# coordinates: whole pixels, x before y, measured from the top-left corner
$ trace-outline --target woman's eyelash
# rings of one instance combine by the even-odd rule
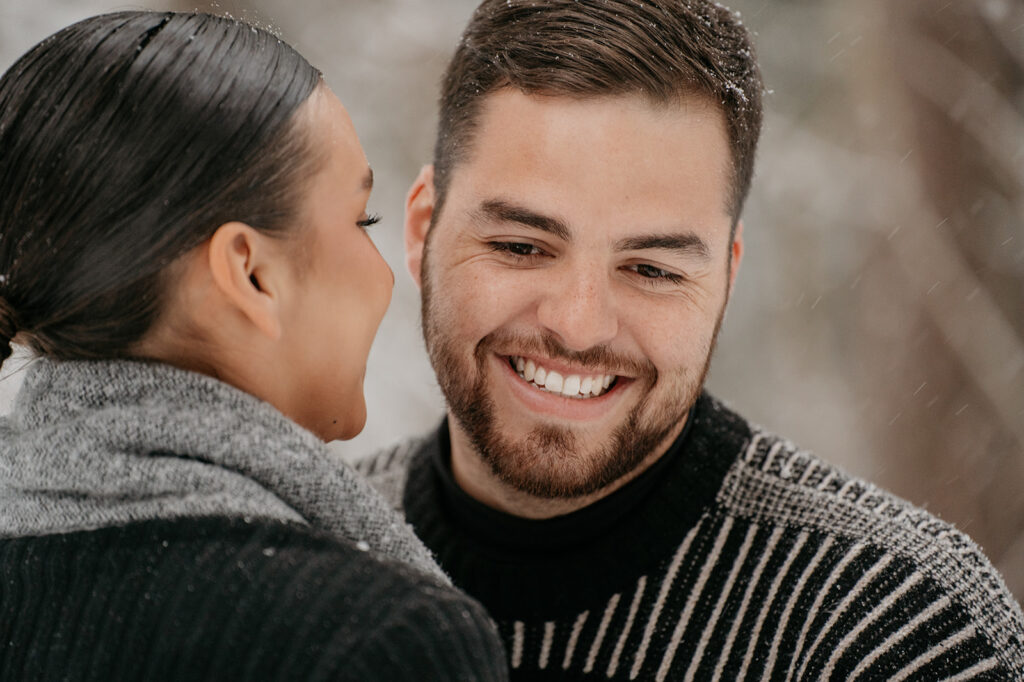
[[[357,221],[356,224],[361,228],[367,228],[381,221],[381,217],[379,214],[370,214],[367,218]]]

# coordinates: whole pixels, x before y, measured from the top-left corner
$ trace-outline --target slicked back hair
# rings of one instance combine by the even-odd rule
[[[435,216],[441,212],[453,169],[471,153],[475,129],[486,96],[506,86],[530,94],[583,98],[637,94],[658,105],[669,104],[686,97],[703,96],[718,104],[725,117],[732,164],[728,211],[736,224],[751,183],[755,153],[762,122],[762,82],[750,37],[737,14],[713,2],[699,0],[484,0],[474,13],[443,76],[438,134],[434,152]]]
[[[126,357],[158,317],[166,298],[168,265],[210,237],[221,224],[240,220],[268,234],[286,235],[295,222],[303,183],[322,163],[296,113],[321,82],[320,72],[273,34],[233,19],[198,13],[128,11],[92,17],[69,26],[37,44],[0,78],[0,363],[11,351],[9,342],[15,334],[38,354],[65,359]]]

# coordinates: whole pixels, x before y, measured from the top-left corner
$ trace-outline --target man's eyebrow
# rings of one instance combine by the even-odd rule
[[[499,222],[511,222],[520,224],[550,233],[566,241],[571,241],[571,232],[568,226],[560,219],[540,214],[524,207],[514,205],[504,200],[492,199],[483,202],[476,213],[481,219]],[[637,236],[620,240],[616,245],[617,251],[626,251],[659,249],[673,251],[685,256],[696,256],[704,260],[710,259],[710,250],[705,241],[693,232],[681,232],[677,233],[661,233]]]
[[[697,235],[691,232],[682,232],[677,234],[673,233],[645,235],[627,238],[619,241],[616,245],[617,250],[622,251],[647,250],[656,249],[673,251],[685,256],[696,256],[704,260],[710,259],[710,250],[706,243]]]
[[[367,172],[363,179],[362,184],[362,189],[365,191],[371,191],[373,187],[374,182],[373,169],[368,167]]]
[[[563,240],[571,241],[571,232],[564,222],[556,218],[539,214],[529,209],[511,204],[502,200],[488,200],[483,202],[476,213],[483,219],[498,222],[511,222],[520,224],[553,234]]]

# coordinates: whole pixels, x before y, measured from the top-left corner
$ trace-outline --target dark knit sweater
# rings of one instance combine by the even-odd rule
[[[323,443],[266,403],[215,379],[154,362],[36,360],[29,368],[12,413],[0,419],[0,674],[1,681],[245,680],[505,680],[508,676],[500,641],[484,610],[450,586],[425,546],[359,474],[331,459]]]
[[[505,680],[501,653],[486,624],[486,616],[476,603],[400,562],[382,560],[320,532],[295,524],[209,518],[147,521],[105,529],[0,541],[0,679],[7,681],[94,681],[371,680]]]
[[[467,497],[450,478],[447,426],[429,439],[381,453],[359,465],[385,494],[404,507],[408,519],[456,584],[483,603],[497,621],[510,658],[513,680],[1011,680],[1024,679],[1024,617],[996,571],[967,537],[921,510],[837,470],[779,438],[760,431],[705,394],[692,411],[690,428],[656,466],[612,495],[583,510],[550,520],[532,521],[501,514]]]

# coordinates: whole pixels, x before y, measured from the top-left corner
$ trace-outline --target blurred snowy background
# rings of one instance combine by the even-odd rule
[[[734,0],[731,4],[755,33],[769,95],[757,178],[745,213],[747,253],[712,371],[711,388],[745,415],[941,516],[969,533],[1001,569],[1018,598],[1024,597],[1024,4],[1016,0]],[[405,273],[400,227],[404,192],[432,150],[436,83],[476,0],[174,0],[121,4],[92,0],[0,0],[0,68],[5,69],[35,42],[74,20],[103,11],[134,8],[205,10],[239,17],[277,31],[325,72],[327,81],[350,110],[378,180],[371,208],[385,216],[371,234],[398,277],[393,301],[371,356],[366,388],[370,417],[363,435],[331,447],[348,459],[434,426],[443,408],[420,338],[418,294]],[[0,385],[0,410],[6,410],[18,385],[23,358],[8,361]]]

